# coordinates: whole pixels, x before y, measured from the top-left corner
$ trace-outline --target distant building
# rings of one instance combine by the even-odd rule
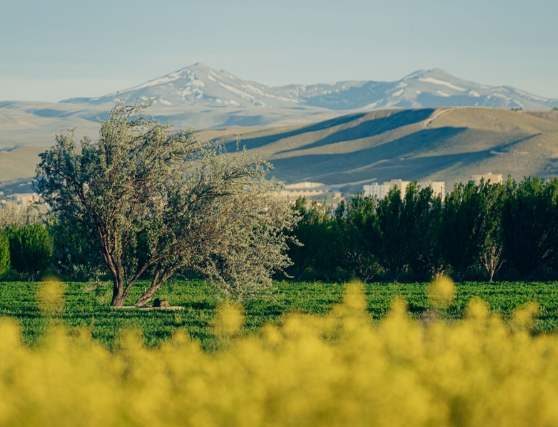
[[[503,183],[503,176],[502,174],[498,174],[486,173],[487,174],[472,175],[472,179],[476,185],[480,184],[481,180],[483,180],[486,182],[490,181],[491,184],[494,184]]]
[[[293,201],[300,197],[304,197],[310,200],[325,200],[326,198],[331,200],[335,203],[342,199],[342,194],[336,187],[332,187],[322,183],[310,182],[301,182],[287,185],[278,194],[279,197]]]
[[[407,186],[410,184],[410,181],[404,181],[400,179],[395,179],[382,183],[384,184],[375,183],[363,186],[364,196],[368,196],[375,197],[380,200],[385,198],[392,189],[396,186],[401,192],[401,197],[405,198]],[[445,196],[445,182],[441,181],[418,181],[417,184],[422,188],[431,187],[435,195],[441,195],[443,200]]]
[[[6,201],[22,207],[25,209],[30,205],[39,201],[39,195],[35,193],[15,193],[7,196]]]
[[[424,188],[431,187],[435,196],[441,196],[442,200],[444,200],[446,192],[445,182],[443,181],[434,181],[428,180],[430,181],[419,181],[418,184],[421,188]]]
[[[312,182],[300,182],[298,183],[290,184],[283,187],[287,190],[304,189],[323,187],[327,187],[327,185],[322,183]]]
[[[410,182],[411,181],[404,181],[400,179],[395,179],[382,184],[374,183],[367,185],[363,185],[364,197],[369,196],[374,197],[374,196],[378,199],[384,199],[393,188],[396,187],[401,191],[401,197],[404,198],[406,193],[406,189]]]

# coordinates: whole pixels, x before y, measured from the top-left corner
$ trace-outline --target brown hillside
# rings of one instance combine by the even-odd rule
[[[483,108],[442,108],[438,109],[392,110],[353,114],[306,126],[258,130],[236,135],[249,150],[259,153],[275,165],[273,173],[276,177],[289,183],[306,180],[349,186],[351,191],[359,191],[361,181],[386,180],[396,178],[409,179],[442,179],[450,185],[457,181],[467,180],[474,174],[490,172],[521,178],[525,175],[552,176],[558,174],[558,111],[530,112]],[[234,150],[234,141],[225,137],[230,149]],[[202,138],[206,137],[205,132],[199,132]]]
[[[34,177],[35,173],[35,168],[40,160],[38,156],[40,152],[44,151],[44,148],[31,146],[19,146],[9,150],[0,150],[0,182],[24,178]]]
[[[397,178],[412,180],[432,179],[445,180],[450,187],[455,181],[468,180],[474,174],[489,172],[506,175],[510,174],[519,179],[529,174],[545,177],[558,175],[558,111],[514,111],[501,109],[448,107],[435,109],[391,110],[355,113],[311,124],[270,128],[266,127],[251,128],[233,127],[200,131],[199,135],[202,140],[220,140],[225,142],[229,151],[235,151],[237,138],[249,151],[259,153],[274,165],[273,175],[286,182],[313,181],[344,186],[349,191],[361,191],[362,182],[381,181]],[[8,151],[0,151],[0,180],[32,177],[41,147],[22,146]],[[25,133],[25,121],[11,124],[13,134]],[[87,133],[94,136],[95,129],[87,129]],[[51,145],[50,140],[41,146]]]

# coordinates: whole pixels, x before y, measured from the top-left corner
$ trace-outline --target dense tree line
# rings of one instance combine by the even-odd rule
[[[382,201],[358,195],[332,209],[323,204],[298,199],[293,208],[301,215],[295,234],[303,246],[291,245],[290,256],[294,263],[288,272],[296,279],[317,278],[326,280],[359,277],[365,282],[378,277],[395,281],[406,280],[427,280],[442,274],[452,274],[459,282],[467,278],[492,281],[496,277],[503,279],[543,280],[558,275],[558,179],[545,180],[531,177],[518,183],[510,178],[502,185],[483,181],[478,185],[472,182],[457,184],[444,200],[433,193],[431,188],[420,188],[415,181],[409,185],[403,198],[399,189],[394,188]]]
[[[332,209],[325,204],[298,199],[292,208],[298,218],[298,226],[291,233],[294,238],[287,252],[293,263],[286,271],[293,279],[337,280],[357,277],[363,280],[424,281],[443,274],[453,275],[457,280],[544,280],[558,278],[558,179],[544,180],[530,177],[519,182],[509,179],[503,184],[482,183],[476,186],[473,182],[457,184],[443,201],[428,188],[420,188],[415,182],[409,185],[403,198],[399,189],[394,188],[383,201],[357,195]],[[49,267],[64,277],[80,280],[107,274],[99,252],[93,250],[81,223],[45,217],[5,223],[0,232],[0,275],[11,271],[13,276],[26,280],[41,277]],[[138,241],[138,247],[145,243]]]

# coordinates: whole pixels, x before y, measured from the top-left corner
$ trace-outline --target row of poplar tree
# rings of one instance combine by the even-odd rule
[[[8,277],[2,277],[4,280],[8,278],[11,279],[23,278],[32,280],[42,275],[51,265],[53,250],[53,242],[48,230],[43,224],[37,223],[32,224],[12,224],[4,230],[0,229],[0,277],[11,271]]]
[[[366,282],[373,279],[404,280],[428,280],[442,274],[451,274],[457,279],[545,280],[558,277],[558,179],[545,180],[528,177],[518,183],[510,178],[503,184],[493,184],[489,182],[458,184],[443,200],[429,188],[421,188],[414,182],[409,185],[403,198],[399,189],[395,188],[382,200],[358,195],[332,209],[325,204],[298,199],[293,207],[299,214],[298,226],[293,232],[300,244],[290,244],[289,255],[294,264],[286,270],[293,279],[316,279],[335,280],[357,277]],[[80,266],[95,258],[80,245],[77,230],[54,227],[51,220],[48,227],[41,223],[27,224],[13,224],[0,232],[0,276],[9,270],[23,278],[38,278],[49,266],[59,273],[82,279],[91,271],[76,274]],[[73,255],[68,258],[70,248]]]
[[[308,207],[305,199],[298,199],[294,207],[301,215],[295,234],[303,246],[291,245],[290,255],[294,264],[288,271],[296,279],[317,278],[328,280],[346,277],[358,277],[365,282],[378,277],[395,281],[406,280],[428,280],[442,274],[452,274],[457,280],[472,279],[531,280],[552,278],[558,274],[558,179],[545,180],[530,176],[519,183],[510,178],[505,183],[493,184],[489,182],[457,184],[444,200],[434,194],[431,188],[420,188],[415,181],[407,187],[404,198],[396,187],[382,200],[358,195],[333,209],[314,201]]]

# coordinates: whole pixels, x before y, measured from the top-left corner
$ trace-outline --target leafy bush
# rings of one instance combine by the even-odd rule
[[[10,257],[9,242],[8,238],[4,232],[0,230],[0,276],[2,276],[5,272],[9,270],[10,266]]]
[[[53,250],[52,240],[47,230],[40,224],[34,224],[21,227],[12,226],[8,231],[11,264],[14,269],[19,273],[33,279],[39,276],[50,266]]]

